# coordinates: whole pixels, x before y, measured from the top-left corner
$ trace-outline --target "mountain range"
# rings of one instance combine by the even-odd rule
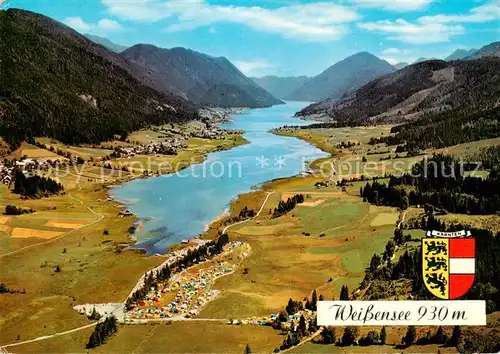
[[[0,134],[10,145],[15,146],[21,141],[36,136],[48,136],[69,144],[94,143],[120,136],[147,126],[169,122],[199,119],[198,110],[201,106],[208,105],[224,107],[267,107],[281,102],[245,76],[225,58],[217,58],[181,48],[168,50],[146,45],[136,45],[118,54],[121,48],[114,46],[111,52],[112,42],[91,35],[92,40],[61,23],[42,15],[19,9],[0,11],[1,40],[0,45],[0,60],[2,67],[0,78]]]
[[[354,92],[341,99],[331,98],[309,106],[296,115],[303,116],[312,116],[316,119],[341,122],[347,124],[398,123],[417,119],[425,115],[430,115],[459,107],[470,110],[480,110],[495,107],[499,104],[498,99],[500,95],[500,57],[485,57],[477,60],[462,60],[452,61],[430,60],[408,66],[398,71],[371,81]]]
[[[448,61],[457,60],[461,60],[466,58],[472,55],[479,50],[475,49],[468,49],[470,50],[462,49],[456,49],[453,53],[446,57],[444,60]]]
[[[0,76],[0,134],[13,147],[22,140],[37,136],[49,136],[70,144],[93,143],[111,139],[116,135],[123,136],[130,132],[150,125],[178,121],[186,121],[199,118],[196,107],[192,104],[169,92],[159,92],[151,87],[156,81],[143,67],[96,44],[65,25],[44,16],[24,10],[11,9],[0,12],[0,20],[2,39],[0,43],[0,60],[2,64],[2,72]]]
[[[259,78],[254,77],[250,78],[257,84],[263,88],[274,96],[280,99],[285,100],[289,99],[292,93],[307,82],[310,78],[306,76],[286,77],[281,77],[270,75]]]
[[[145,44],[138,44],[126,49],[120,55],[146,69],[155,79],[154,86],[157,90],[174,92],[184,99],[200,104],[222,107],[246,107],[251,108],[266,107],[283,103],[277,99],[239,71],[229,60],[223,57],[215,57],[184,48],[165,49]]]
[[[500,57],[500,41],[498,41],[489,44],[474,52],[474,53],[464,59],[471,60],[472,60],[485,57]]]
[[[357,89],[364,84],[376,78],[394,71],[394,67],[387,62],[367,52],[361,52],[350,56],[336,63],[318,75],[308,80],[291,94],[287,99],[301,101],[319,101],[326,98],[330,98],[339,99],[347,93]]]
[[[106,38],[95,35],[89,34],[88,33],[84,35],[92,41],[103,46],[109,50],[116,53],[119,53],[123,51],[129,47],[126,46],[122,46],[124,45],[117,44]]]
[[[409,65],[409,63],[405,62],[401,62],[397,63],[393,65],[395,69],[399,70]]]

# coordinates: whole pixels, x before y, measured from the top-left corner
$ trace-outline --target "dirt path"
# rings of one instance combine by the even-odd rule
[[[308,342],[309,342],[316,337],[321,334],[322,330],[322,328],[320,328],[320,329],[310,336],[303,340],[298,344],[295,346],[289,348],[282,351],[280,352],[283,353],[288,352],[297,348]]]
[[[82,330],[88,328],[96,326],[99,322],[95,322],[90,324],[72,329],[67,331],[56,333],[51,335],[43,336],[33,339],[15,343],[4,345],[0,347],[0,351],[6,348],[13,347],[25,344],[31,343],[48,339],[68,334]]]
[[[252,218],[248,219],[232,224],[225,227],[222,232],[223,234],[226,233],[227,229],[228,229],[231,227],[242,224],[258,217],[261,213],[266,204],[268,199],[270,196],[271,195],[275,193],[276,192],[266,192],[268,193],[261,207],[256,215]]]
[[[101,221],[104,217],[104,215],[97,213],[87,206],[80,200],[72,196],[71,193],[67,193],[69,197],[79,203],[85,208],[93,214],[99,218],[87,224],[80,226],[79,228],[73,229],[56,237],[50,239],[39,243],[34,244],[9,252],[0,255],[0,259],[20,253],[32,248],[53,242],[58,240],[72,233],[81,229],[95,224]]]
[[[153,326],[141,342],[137,347],[132,353],[133,354],[137,353],[141,348],[153,335],[157,328],[157,326]]]

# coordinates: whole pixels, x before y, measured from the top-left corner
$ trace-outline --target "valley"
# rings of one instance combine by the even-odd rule
[[[105,1],[47,5],[27,2],[20,9],[0,0],[0,353],[340,353],[391,352],[454,353],[499,352],[500,346],[500,43],[491,26],[499,21],[500,5],[490,0],[456,10],[443,3],[314,2],[240,4],[209,1],[184,2],[156,0],[120,2]],[[397,326],[327,326],[320,322],[322,301],[417,301],[438,299],[482,300],[487,325]],[[455,240],[425,240],[432,237],[461,236]],[[408,17],[411,12],[426,12],[426,16]]]
[[[200,238],[211,240],[224,228],[231,241],[247,243],[252,250],[234,272],[215,281],[212,288],[219,294],[204,306],[195,319],[176,322],[119,325],[119,331],[101,349],[105,351],[179,352],[185,349],[192,331],[204,331],[207,340],[195,348],[219,351],[241,351],[247,342],[253,348],[268,352],[281,345],[283,338],[273,327],[251,324],[253,318],[266,318],[283,310],[288,300],[308,297],[314,289],[324,299],[339,298],[343,285],[353,290],[358,287],[374,253],[382,253],[387,243],[393,236],[394,226],[402,214],[397,208],[371,205],[359,199],[359,189],[364,182],[354,182],[340,185],[336,182],[360,177],[359,172],[335,175],[329,168],[323,174],[281,179],[263,184],[259,191],[242,194],[230,204],[230,215],[216,221]],[[148,256],[138,250],[127,249],[127,230],[135,219],[118,217],[116,201],[107,201],[106,191],[96,183],[87,181],[61,197],[23,202],[21,206],[29,206],[39,211],[50,200],[51,205],[57,206],[57,220],[51,219],[50,211],[26,215],[24,219],[32,220],[27,224],[10,219],[3,223],[9,227],[44,225],[76,227],[73,233],[50,242],[2,258],[2,264],[17,269],[6,282],[10,289],[23,289],[27,294],[8,294],[9,322],[19,321],[15,329],[1,331],[13,343],[18,333],[33,333],[29,338],[21,337],[21,341],[84,326],[82,330],[14,347],[19,351],[44,352],[63,347],[79,353],[85,345],[92,329],[84,327],[92,322],[72,309],[74,305],[123,301],[140,275],[165,261],[162,255]],[[308,141],[334,155],[310,162],[312,170],[339,159],[347,165],[367,155],[369,162],[377,164],[378,159],[394,152],[384,153],[385,146],[367,144],[372,138],[389,134],[391,126],[381,126],[376,128],[286,129],[276,132]],[[305,201],[283,216],[273,219],[271,212],[279,202],[299,193],[305,196]],[[20,277],[27,272],[41,273],[46,275],[38,279],[51,289],[58,284],[62,292],[58,297],[44,295],[38,282],[27,285]],[[260,215],[227,228],[227,217],[240,215],[244,208],[261,211]],[[481,144],[473,143],[449,148],[451,152],[460,154],[480,151]],[[300,346],[300,350],[319,352],[326,349],[335,351],[339,348],[310,342]],[[398,345],[403,329],[389,328],[387,344]],[[407,220],[424,214],[423,209],[411,208],[405,212]],[[157,339],[173,333],[176,339],[169,341],[168,347],[158,346]],[[386,172],[391,174],[405,158],[392,158]],[[446,220],[470,221],[458,214],[447,214]],[[47,327],[47,316],[62,318],[55,326]],[[250,320],[250,324],[228,325],[228,320]],[[413,239],[423,238],[424,231],[410,230]],[[133,133],[130,137],[151,136],[152,132]],[[418,156],[404,164],[405,169],[422,158]],[[30,307],[20,306],[16,301],[31,302]],[[173,251],[187,246],[180,244],[170,246]],[[19,265],[29,253],[32,261]],[[30,147],[26,150],[37,156],[36,148]],[[375,175],[386,170],[374,166]],[[489,227],[497,222],[497,217],[488,222]],[[496,317],[491,317],[491,326],[495,326]],[[422,350],[433,350],[431,346],[422,346]],[[482,144],[497,144],[496,139]],[[17,248],[31,245],[23,242]],[[357,143],[348,148],[348,141]],[[60,273],[53,270],[60,265]],[[4,189],[5,197],[12,198]],[[74,198],[84,203],[78,204]]]

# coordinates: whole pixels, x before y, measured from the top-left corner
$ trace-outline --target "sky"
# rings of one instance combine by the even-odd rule
[[[394,64],[401,61],[412,62],[421,57],[444,58],[456,49],[479,48],[494,41],[500,41],[500,0],[338,0],[334,1],[306,0],[301,1],[265,0],[0,0],[0,7],[22,8],[49,16],[82,33],[89,33],[105,37],[116,43],[129,46],[139,43],[149,43],[163,48],[184,47],[215,56],[225,56],[248,76],[276,75],[281,76],[316,75],[339,60],[358,52],[367,51]]]

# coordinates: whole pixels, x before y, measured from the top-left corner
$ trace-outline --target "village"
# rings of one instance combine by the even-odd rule
[[[68,161],[64,159],[57,159],[35,158],[23,158],[19,160],[13,159],[0,159],[0,179],[1,183],[9,186],[14,182],[14,178],[15,170],[21,170],[26,176],[30,176],[35,175],[37,171],[47,171],[51,168],[64,167],[68,165]]]

